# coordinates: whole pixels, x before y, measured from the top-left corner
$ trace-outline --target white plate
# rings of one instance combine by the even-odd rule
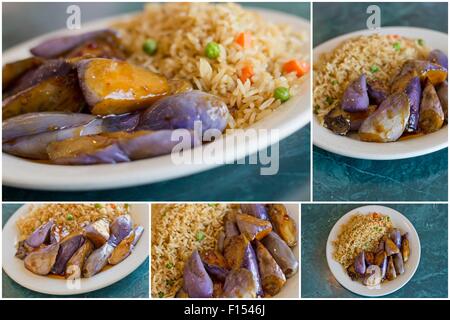
[[[3,153],[3,184],[10,186],[34,189],[63,191],[107,189],[139,185],[167,180],[200,172],[221,165],[211,161],[205,161],[201,164],[185,164],[177,165],[172,163],[170,155],[162,156],[150,159],[110,165],[70,166],[60,166],[37,163]],[[300,90],[300,94],[285,103],[270,116],[256,123],[252,128],[279,129],[279,139],[270,142],[251,137],[248,144],[238,144],[235,148],[229,147],[217,153],[217,159],[223,159],[222,163],[231,163],[248,155],[264,149],[300,129],[310,121],[310,77],[308,73]],[[58,35],[68,34],[68,30],[61,30],[26,42],[3,53],[3,63],[20,59],[29,56],[29,49],[43,40]],[[298,17],[270,10],[252,9],[258,11],[271,22],[288,24],[298,30],[310,30],[309,22]],[[129,16],[125,15],[99,21],[85,25],[81,31],[85,32],[89,30],[105,28],[113,22]],[[227,146],[231,146],[237,134],[229,134],[224,137]]]
[[[141,265],[149,255],[149,247],[148,243],[149,235],[149,210],[147,204],[131,204],[130,213],[135,224],[142,225],[145,230],[140,240],[137,244],[132,254],[120,263],[90,278],[86,278],[80,279],[76,287],[68,286],[73,282],[42,276],[36,275],[25,268],[23,261],[15,257],[16,247],[19,237],[16,222],[20,216],[27,214],[31,205],[27,204],[18,209],[10,218],[5,225],[3,229],[2,240],[2,249],[3,269],[9,277],[22,286],[31,290],[47,294],[60,295],[71,295],[89,292],[103,288],[112,284],[122,279],[131,273]]]
[[[397,211],[387,207],[375,205],[370,205],[354,209],[347,213],[336,222],[329,235],[326,246],[326,255],[329,268],[336,279],[343,287],[359,295],[371,297],[380,297],[395,292],[404,286],[413,276],[420,262],[421,248],[418,235],[414,227],[406,217]],[[366,214],[375,212],[390,216],[394,227],[399,228],[402,234],[407,232],[410,245],[411,254],[407,263],[405,263],[405,273],[399,276],[392,281],[382,283],[379,288],[368,288],[358,281],[354,281],[348,276],[344,267],[339,263],[333,259],[334,246],[332,242],[336,240],[342,226],[348,222],[351,216],[357,213]]]
[[[447,126],[436,132],[419,137],[406,140],[387,143],[373,143],[360,141],[353,137],[340,136],[325,128],[318,122],[317,117],[313,116],[313,141],[316,146],[331,152],[341,155],[356,158],[374,160],[388,160],[409,158],[427,154],[446,148],[448,145],[448,135]],[[427,29],[408,27],[385,27],[380,30],[380,34],[396,34],[411,38],[424,39],[427,46],[433,49],[439,49],[447,53],[448,49],[448,35],[437,31]],[[319,45],[313,51],[313,60],[316,61],[321,54],[332,51],[335,47],[344,41],[355,36],[362,35],[369,35],[375,32],[367,30],[363,30],[347,34],[333,39]]]
[[[294,255],[299,263],[299,271],[292,277],[287,280],[285,286],[281,290],[274,298],[299,298],[299,277],[301,270],[300,271],[301,265],[299,255],[299,246],[298,244],[293,248],[292,248]],[[288,212],[290,217],[295,221],[298,229],[297,237],[300,233],[299,210],[299,205],[295,204],[284,204]],[[297,243],[300,241],[297,238]]]

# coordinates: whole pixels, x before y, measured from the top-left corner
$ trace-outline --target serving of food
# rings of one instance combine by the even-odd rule
[[[143,249],[148,248],[145,229],[143,222],[148,221],[145,205],[109,204],[68,204],[53,204],[27,205],[21,208],[4,228],[3,243],[3,266],[6,273],[14,280],[24,286],[33,290],[47,293],[60,294],[72,294],[89,291],[99,287],[107,285],[117,277],[122,277],[136,268],[147,257]],[[74,281],[81,281],[79,289],[66,284]],[[43,283],[47,283],[51,287],[39,287]],[[5,238],[5,234],[10,235],[15,233],[14,237]],[[16,240],[15,244],[11,243],[11,239]],[[130,261],[131,265],[127,266]]]
[[[152,204],[151,274],[151,287],[152,297],[167,298],[223,298],[298,297],[298,229],[298,207],[279,204],[220,204]]]
[[[314,142],[325,149],[338,153],[362,158],[377,159],[399,158],[431,152],[446,145],[448,78],[447,46],[442,42],[447,36],[434,31],[423,29],[388,27],[378,33],[368,32],[356,32],[327,42],[315,50],[313,104],[316,125],[320,126],[315,133]],[[347,151],[337,149],[346,144],[352,148]],[[339,136],[335,138],[327,136],[326,131]],[[391,146],[383,146],[379,143],[391,143]],[[338,138],[344,136],[351,139]],[[433,138],[425,137],[431,134]]]
[[[27,56],[15,61],[8,61],[3,67],[3,152],[29,161],[23,166],[38,164],[80,165],[122,163],[169,154],[180,142],[185,150],[203,144],[202,134],[209,129],[215,129],[219,134],[234,128],[247,128],[275,113],[284,104],[294,103],[298,96],[304,93],[309,71],[308,29],[295,29],[289,25],[269,22],[256,12],[244,9],[234,4],[197,4],[193,3],[173,4],[149,4],[142,13],[101,23],[101,28],[71,35],[48,37],[28,48],[32,56]],[[173,131],[185,128],[189,137],[173,139]],[[201,130],[194,126],[196,121],[201,122]]]
[[[400,288],[411,278],[417,267],[420,256],[420,246],[416,232],[407,220],[397,212],[389,208],[378,206],[366,206],[351,211],[338,221],[331,232],[327,245],[327,257],[331,270],[339,282],[348,289],[362,295],[377,296],[388,294]]]

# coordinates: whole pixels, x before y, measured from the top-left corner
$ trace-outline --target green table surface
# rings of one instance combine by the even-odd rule
[[[280,142],[280,169],[277,175],[269,176],[260,176],[260,165],[227,165],[201,173],[165,182],[121,189],[87,192],[53,192],[39,191],[8,187],[3,187],[3,200],[8,201],[70,200],[134,201],[167,200],[179,201],[188,200],[202,200],[206,201],[223,200],[287,201],[310,200],[310,129],[308,125]],[[14,45],[44,33],[65,27],[66,16],[65,11],[69,3],[3,3],[3,48],[6,49]],[[80,3],[82,22],[141,9],[143,3]],[[245,6],[265,8],[283,11],[309,20],[310,10],[310,3],[246,3]],[[26,27],[21,21],[27,21]]]
[[[400,212],[410,220],[418,233],[421,246],[421,258],[419,266],[413,278],[401,289],[385,297],[390,298],[443,298],[448,296],[448,255],[447,251],[448,227],[448,216],[447,205],[441,204],[380,204],[394,209]],[[326,245],[328,236],[332,228],[339,218],[349,211],[362,205],[350,204],[346,205],[340,204],[304,204],[302,208],[302,221],[301,244],[302,278],[301,290],[303,298],[362,298],[347,290],[338,283],[329,269],[326,258]]]
[[[314,146],[313,153],[313,201],[446,201],[448,197],[448,148],[428,155],[408,159],[387,161],[374,161],[354,159],[334,154]],[[313,39],[314,47],[332,38],[354,31],[366,28],[366,7],[372,3],[313,3],[313,24],[314,30]],[[375,3],[381,7],[381,26],[412,26],[432,29],[447,33],[447,3]]]
[[[3,298],[88,298],[149,298],[149,262],[147,258],[145,262],[129,275],[121,280],[105,288],[79,295],[63,296],[58,296],[48,295],[32,291],[23,287],[15,282],[2,270],[2,294]],[[2,229],[7,221],[22,204],[2,204]]]

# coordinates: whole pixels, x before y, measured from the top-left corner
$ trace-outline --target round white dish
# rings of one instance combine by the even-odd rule
[[[294,248],[292,248],[294,255],[299,263],[299,271],[292,277],[287,280],[285,285],[277,295],[273,297],[278,299],[295,298],[299,298],[299,275],[301,271],[299,253],[299,245],[297,244]],[[296,204],[284,204],[288,212],[290,217],[295,221],[298,229],[297,238],[300,233],[299,210],[299,206]],[[297,239],[298,244],[299,243],[299,239]]]
[[[427,154],[446,148],[448,145],[448,135],[447,126],[436,132],[419,137],[405,140],[388,143],[375,143],[359,141],[356,136],[339,136],[323,126],[318,122],[317,117],[313,116],[313,144],[330,152],[349,157],[362,159],[375,160],[389,160],[409,158]],[[439,49],[447,53],[448,51],[448,38],[447,34],[432,30],[409,27],[386,27],[379,30],[379,34],[396,34],[407,37],[420,39],[424,39],[427,46],[433,49]],[[332,51],[335,47],[344,41],[355,36],[362,35],[369,35],[374,33],[374,31],[366,30],[362,30],[340,36],[325,42],[313,49],[313,60],[316,61],[321,54]]]
[[[412,223],[403,215],[399,212],[391,208],[377,205],[369,205],[354,209],[347,213],[338,220],[332,229],[329,235],[326,246],[326,256],[329,268],[336,279],[343,287],[359,295],[371,297],[378,297],[390,294],[402,288],[413,276],[418,267],[420,261],[421,249],[419,237]],[[411,254],[407,263],[405,263],[405,273],[399,276],[392,281],[384,282],[377,288],[368,288],[359,281],[352,281],[341,264],[333,259],[334,246],[332,242],[336,240],[342,226],[348,222],[351,216],[357,213],[366,214],[373,212],[381,213],[390,217],[394,227],[399,228],[402,234],[408,231],[408,238],[410,245]]]
[[[213,157],[209,154],[201,164],[174,164],[169,155],[127,163],[83,166],[62,166],[39,163],[30,161],[3,153],[3,184],[16,187],[44,190],[72,191],[108,189],[140,185],[172,179],[204,171],[226,163],[231,163],[248,155],[264,149],[290,135],[304,126],[310,121],[310,76],[308,73],[298,96],[293,97],[274,112],[271,116],[261,120],[251,127],[255,129],[278,129],[278,137],[274,140],[251,138],[247,144],[242,143],[232,147],[232,141],[236,140],[237,133],[228,134],[212,144],[224,143],[227,147],[222,149]],[[12,48],[3,53],[3,63],[20,59],[29,56],[29,49],[45,39],[70,33],[66,30],[61,30],[34,39]],[[310,22],[298,17],[270,10],[252,9],[258,11],[270,22],[290,24],[294,29],[310,30]],[[81,32],[108,27],[113,22],[130,16],[128,15],[117,16],[84,25]],[[195,149],[188,152],[195,153]]]
[[[2,253],[3,269],[9,277],[22,286],[31,290],[47,294],[58,295],[71,295],[89,292],[103,288],[112,284],[122,279],[131,273],[141,265],[149,255],[149,210],[147,205],[143,204],[131,204],[130,213],[135,224],[142,225],[145,230],[140,240],[137,244],[132,254],[120,263],[90,278],[83,278],[76,282],[43,276],[36,275],[25,268],[23,261],[15,257],[16,247],[19,237],[16,222],[21,216],[29,212],[30,205],[26,204],[18,209],[10,218],[4,226],[2,234]]]

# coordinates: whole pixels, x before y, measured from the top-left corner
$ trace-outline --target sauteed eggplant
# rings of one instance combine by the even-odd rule
[[[396,141],[406,134],[425,134],[439,130],[447,120],[447,114],[448,104],[447,99],[448,89],[446,80],[448,64],[446,54],[439,50],[432,50],[429,55],[428,60],[407,60],[392,82],[383,84],[376,80],[367,78],[366,74],[362,74],[348,85],[342,97],[340,105],[332,109],[324,118],[324,126],[340,135],[346,135],[352,132],[358,132],[360,140],[371,142],[391,142]]]
[[[99,30],[80,35],[51,39],[30,50],[34,57],[7,64],[3,67],[3,151],[20,157],[37,160],[46,160],[51,163],[77,165],[123,162],[147,158],[169,153],[176,148],[183,150],[202,144],[202,134],[209,129],[215,129],[220,135],[225,129],[229,119],[228,109],[225,103],[216,96],[194,90],[188,81],[180,79],[170,79],[125,61],[126,55],[116,34],[110,30]],[[198,131],[197,121],[202,127]]]
[[[183,278],[184,282],[183,290],[176,296],[181,297],[201,298],[212,297],[241,298],[270,297],[278,294],[286,282],[286,278],[292,277],[298,270],[298,263],[290,247],[296,245],[297,229],[294,221],[288,215],[284,205],[242,204],[239,212],[228,212],[224,218],[224,232],[219,235],[217,250],[208,250],[199,254],[197,250],[193,252],[185,265]]]
[[[353,281],[360,281],[365,285],[369,287],[376,287],[387,281],[391,281],[405,272],[405,265],[409,259],[410,251],[409,242],[406,234],[402,235],[400,229],[394,228],[380,239],[376,251],[372,252],[363,250],[357,255],[353,263],[347,269],[347,273]]]
[[[107,220],[101,219],[85,226],[82,231],[64,236],[58,242],[54,242],[55,237],[50,236],[56,225],[52,219],[38,228],[26,239],[19,244],[16,256],[24,261],[25,268],[38,275],[47,275],[52,274],[65,277],[72,280],[84,277],[91,277],[103,270],[106,265],[114,265],[123,261],[132,253],[144,230],[142,226],[134,227],[130,216],[126,214],[117,217],[110,225]]]

